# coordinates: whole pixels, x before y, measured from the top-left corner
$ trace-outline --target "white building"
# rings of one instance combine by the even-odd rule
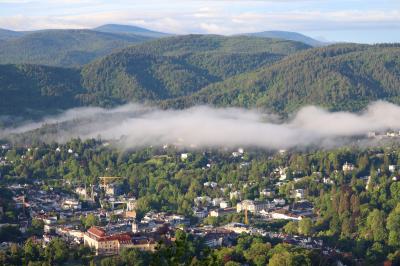
[[[197,210],[193,212],[193,215],[198,218],[202,219],[208,216],[208,211],[203,209],[201,210]]]
[[[286,203],[285,199],[275,198],[273,201],[273,202],[275,205],[284,206]]]
[[[62,208],[65,210],[80,210],[81,208],[81,204],[78,200],[72,199],[66,199],[62,204]]]
[[[389,170],[392,174],[393,173],[396,171],[396,165],[389,165]]]
[[[305,193],[304,189],[295,189],[294,193],[294,197],[298,199],[304,199],[305,195]]]
[[[224,201],[224,199],[222,198],[214,198],[212,201],[212,205],[215,206],[219,206],[222,201]]]
[[[232,191],[234,192],[230,192],[230,197],[231,201],[233,199],[241,199],[241,192],[239,191]]]
[[[273,193],[275,192],[269,189],[262,189],[264,190],[260,191],[260,196],[271,197],[273,197],[275,193]]]
[[[342,168],[344,172],[350,172],[354,170],[355,168],[355,166],[353,164],[346,162],[343,166]]]
[[[231,223],[226,225],[223,227],[227,230],[234,232],[238,234],[244,233],[248,233],[250,232],[249,228],[245,224],[239,223]]]
[[[223,209],[229,207],[229,203],[228,202],[224,200],[225,201],[221,201],[219,205],[221,209],[222,208]]]
[[[272,212],[270,212],[270,215],[272,219],[283,220],[291,220],[298,221],[303,219],[304,218],[300,215],[298,215],[291,213],[288,211],[284,209],[280,209]]]
[[[267,201],[262,201],[264,202],[259,201],[245,200],[237,204],[236,209],[238,213],[247,209],[250,212],[258,214],[259,213],[263,210],[268,210],[273,207],[274,207],[274,205]]]
[[[78,187],[75,189],[75,193],[79,195],[80,196],[85,197],[89,194],[87,194],[87,189],[83,187]]]
[[[206,181],[203,185],[206,187],[216,188],[218,184],[216,182],[212,182],[208,181],[207,183]]]

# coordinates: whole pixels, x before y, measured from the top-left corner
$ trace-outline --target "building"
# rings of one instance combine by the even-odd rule
[[[236,199],[241,199],[241,192],[239,191],[232,191],[234,192],[230,192],[230,198],[231,200]]]
[[[219,217],[234,213],[236,212],[236,208],[232,207],[234,208],[218,209],[210,211],[209,216],[214,217]]]
[[[78,187],[75,189],[75,193],[79,195],[79,196],[86,197],[88,194],[88,192],[86,188],[82,187]]]
[[[294,197],[297,199],[304,199],[305,195],[305,190],[303,189],[295,189],[294,192]]]
[[[269,189],[262,189],[264,190],[260,191],[260,196],[269,197],[273,197],[275,194],[275,192]]]
[[[230,231],[234,232],[238,234],[245,233],[250,233],[250,230],[248,226],[244,224],[240,223],[232,223],[225,225],[223,228],[229,231]]]
[[[200,219],[202,219],[208,216],[208,211],[204,209],[197,209],[199,210],[194,210],[193,213],[194,216]]]
[[[219,205],[220,208],[224,209],[228,207],[229,207],[229,203],[228,202],[224,200],[225,201],[221,201]]]
[[[272,219],[283,220],[290,220],[299,221],[303,219],[304,218],[300,215],[292,213],[285,209],[280,209],[275,211],[274,211],[270,213],[270,215]]]
[[[239,203],[238,202],[236,209],[238,213],[247,209],[247,211],[258,214],[259,213],[263,210],[267,210],[273,207],[273,206],[270,202],[266,201],[259,201],[245,200]]]
[[[392,174],[393,173],[396,171],[396,165],[389,165],[389,170]]]
[[[79,200],[71,199],[67,199],[63,201],[62,208],[65,210],[81,210],[81,202],[80,204]]]
[[[112,183],[111,184],[107,184],[103,186],[104,190],[106,195],[114,197],[117,196],[121,195],[122,191],[122,186],[120,184]]]
[[[114,255],[119,254],[120,251],[125,248],[138,248],[143,250],[154,251],[156,245],[155,241],[146,237],[142,236],[133,236],[129,233],[125,233],[113,234],[109,235],[102,229],[98,227],[91,227],[84,235],[84,243],[85,245],[95,249],[97,255]]]
[[[344,172],[350,172],[354,170],[355,168],[355,166],[353,164],[346,162],[343,166],[342,168]]]

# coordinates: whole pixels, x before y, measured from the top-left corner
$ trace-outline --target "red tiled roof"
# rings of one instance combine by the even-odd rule
[[[117,234],[103,237],[98,241],[113,241],[117,240],[117,241],[126,243],[127,242],[131,241],[132,239],[130,235],[126,233],[122,234]]]
[[[94,235],[95,236],[101,238],[99,237],[104,237],[106,235],[105,231],[97,227],[94,227],[94,226],[90,228],[87,232]]]

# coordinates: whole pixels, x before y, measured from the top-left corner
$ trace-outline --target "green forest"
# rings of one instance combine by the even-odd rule
[[[162,38],[135,45],[108,55],[78,68],[71,68],[23,64],[11,65],[1,65],[0,70],[0,92],[2,121],[6,120],[5,116],[18,116],[22,119],[35,119],[44,114],[54,114],[72,107],[87,106],[111,107],[130,102],[148,103],[166,108],[184,108],[195,105],[204,104],[219,106],[233,106],[249,108],[258,108],[285,115],[294,112],[303,106],[312,104],[322,106],[332,110],[359,111],[372,101],[385,100],[395,103],[399,102],[400,47],[395,44],[365,45],[357,44],[338,44],[316,48],[297,42],[284,40],[241,36],[225,37],[214,35],[188,35]]]

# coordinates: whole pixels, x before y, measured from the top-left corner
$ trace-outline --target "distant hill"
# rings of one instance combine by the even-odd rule
[[[0,28],[0,40],[5,40],[14,39],[22,36],[26,33],[25,32],[13,31],[5,29]]]
[[[369,102],[377,100],[386,100],[400,104],[400,45],[368,45],[343,44],[311,49],[291,55],[271,65],[262,67],[254,71],[232,77],[221,82],[215,83],[189,96],[161,103],[164,107],[182,108],[198,104],[211,104],[219,106],[238,106],[250,108],[256,107],[268,109],[275,112],[287,114],[296,110],[303,106],[310,104],[324,106],[332,110],[342,110],[357,111],[365,107]]]
[[[58,66],[81,66],[99,57],[109,54],[117,49],[124,48],[140,42],[150,40],[150,38],[145,36],[117,34],[87,30],[45,30],[41,31],[37,31],[25,34],[17,38],[11,38],[0,43],[0,64],[36,64]]]
[[[220,81],[235,75],[256,69],[262,66],[268,65],[281,59],[285,56],[310,47],[302,43],[272,39],[240,36],[234,37],[227,37],[212,35],[189,35],[164,38],[131,47],[110,55],[84,67],[82,71],[83,86],[88,89],[88,94],[84,96],[85,100],[92,104],[108,105],[110,101],[119,103],[132,100],[141,102],[172,98],[185,95],[189,95],[212,83]]]
[[[327,44],[314,39],[305,35],[296,32],[280,31],[263,31],[265,32],[252,33],[242,34],[248,36],[253,36],[267,38],[276,38],[285,40],[289,40],[301,42],[309,45],[314,47],[318,47],[322,46],[327,45]]]
[[[167,33],[158,32],[135,26],[128,25],[110,24],[106,24],[92,29],[96,31],[105,32],[119,34],[132,34],[136,35],[149,37],[153,38],[157,38],[169,36],[171,35]]]

